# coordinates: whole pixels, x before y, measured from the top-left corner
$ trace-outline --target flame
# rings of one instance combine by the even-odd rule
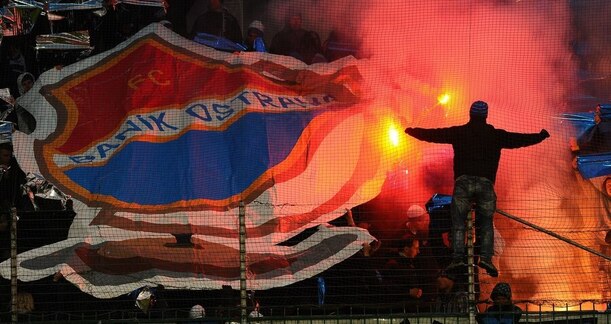
[[[399,132],[393,123],[391,125],[388,130],[389,139],[391,144],[396,147],[399,146]]]
[[[437,99],[439,104],[443,106],[448,104],[451,98],[450,94],[448,93],[444,93],[437,97]]]
[[[379,121],[374,128],[375,135],[378,148],[387,161],[391,163],[397,163],[404,155],[408,146],[407,140],[403,133],[397,118],[393,117],[389,117],[389,115],[381,115]]]

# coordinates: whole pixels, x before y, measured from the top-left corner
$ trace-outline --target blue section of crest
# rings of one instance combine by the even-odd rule
[[[126,203],[134,203],[142,205],[164,205],[183,200],[203,199],[220,200],[228,198],[245,190],[266,171],[286,159],[304,130],[310,122],[321,110],[303,112],[291,112],[275,114],[249,113],[236,121],[224,131],[207,131],[195,130],[189,131],[179,138],[166,143],[134,142],[128,144],[113,156],[105,165],[93,167],[89,166],[77,167],[65,172],[69,178],[93,194],[98,194],[110,196]]]

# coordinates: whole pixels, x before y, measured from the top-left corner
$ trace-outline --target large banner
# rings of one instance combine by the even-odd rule
[[[101,298],[116,297],[148,284],[161,283],[169,289],[220,289],[224,284],[239,288],[238,206],[244,203],[246,218],[248,289],[266,289],[286,285],[311,277],[356,253],[364,243],[374,238],[366,231],[356,227],[333,227],[326,223],[343,215],[348,209],[370,200],[379,193],[393,160],[380,153],[381,109],[365,98],[357,60],[351,59],[310,67],[292,58],[262,53],[223,53],[187,40],[155,23],[112,50],[64,68],[44,73],[29,93],[18,101],[33,118],[21,118],[20,129],[31,134],[15,133],[15,152],[25,172],[39,172],[74,199],[77,215],[65,240],[18,255],[20,280],[36,280],[59,272],[85,292]],[[318,231],[294,244],[279,244],[314,226]],[[9,261],[1,264],[1,276],[9,278]]]

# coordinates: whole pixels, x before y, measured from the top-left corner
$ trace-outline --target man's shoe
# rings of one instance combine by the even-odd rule
[[[463,262],[462,258],[455,258],[457,259],[453,259],[451,263],[447,266],[445,270],[448,272],[453,272],[451,271],[459,270],[467,266],[468,265]]]
[[[480,260],[478,266],[484,269],[485,269],[488,274],[492,277],[498,277],[498,271],[492,262],[488,260]]]

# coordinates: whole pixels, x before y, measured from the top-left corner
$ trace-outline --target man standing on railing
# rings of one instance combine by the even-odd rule
[[[465,253],[465,222],[472,205],[475,204],[476,217],[480,227],[481,253],[479,266],[486,270],[488,274],[494,277],[498,276],[498,272],[492,261],[494,241],[493,216],[496,209],[496,194],[494,190],[494,184],[501,154],[501,150],[505,148],[516,148],[534,145],[549,137],[549,133],[544,129],[537,133],[528,134],[514,133],[495,128],[486,122],[488,111],[487,102],[477,101],[471,105],[469,122],[463,125],[437,129],[407,128],[406,133],[420,140],[436,143],[452,144],[454,155],[454,174],[455,184],[451,207],[453,260],[445,270],[452,271],[467,265],[464,261]]]

